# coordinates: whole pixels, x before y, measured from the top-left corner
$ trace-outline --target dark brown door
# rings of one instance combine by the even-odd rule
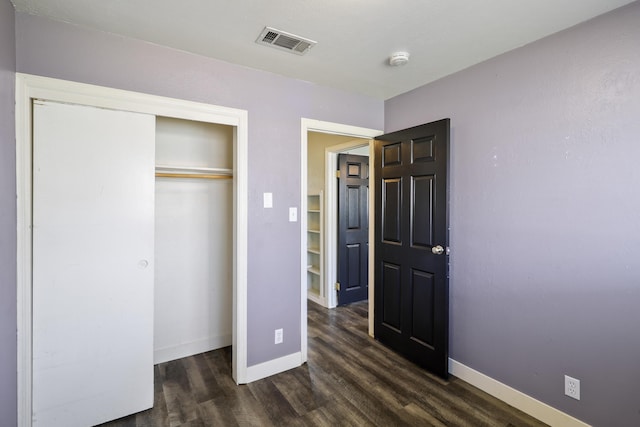
[[[444,378],[448,376],[448,211],[447,179],[449,138],[449,118],[377,137],[375,145],[375,271],[374,332],[377,339],[421,366]]]
[[[338,281],[340,285],[338,292],[338,306],[368,299],[368,194],[369,158],[365,156],[339,154],[338,159],[339,174],[338,193]]]

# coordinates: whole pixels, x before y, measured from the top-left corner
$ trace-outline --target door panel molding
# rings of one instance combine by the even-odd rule
[[[247,230],[248,214],[247,210],[248,190],[248,112],[242,110],[80,83],[20,73],[16,73],[16,180],[17,202],[17,275],[18,373],[18,426],[32,426],[32,346],[31,342],[32,328],[32,208],[32,115],[31,106],[34,99],[38,99],[156,115],[191,120],[235,126],[234,141],[234,238],[233,295],[234,304],[233,325],[233,362],[232,373],[236,383],[247,383]]]

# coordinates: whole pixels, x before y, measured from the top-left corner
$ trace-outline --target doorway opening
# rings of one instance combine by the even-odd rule
[[[334,220],[338,215],[337,190],[335,184],[337,167],[337,159],[339,154],[349,154],[369,156],[369,140],[350,136],[337,135],[311,131],[308,135],[307,170],[307,237],[308,241],[307,250],[307,291],[309,299],[327,308],[333,308],[338,304],[336,287],[331,285],[338,281],[335,273],[337,261],[336,240],[332,237],[338,232],[334,227]],[[327,159],[327,153],[332,153],[331,158]]]
[[[335,308],[338,302],[335,286],[337,274],[337,237],[338,187],[335,172],[338,166],[338,155],[345,152],[362,153],[372,156],[372,138],[382,134],[382,131],[308,119],[302,119],[301,139],[302,143],[302,165],[301,169],[302,197],[301,210],[307,214],[301,216],[301,228],[302,240],[301,279],[302,287],[301,294],[303,341],[306,344],[307,306],[307,298],[327,308]],[[373,333],[373,310],[372,303],[373,277],[369,266],[369,332]],[[369,265],[372,265],[373,245],[368,250]],[[372,211],[373,203],[369,201],[369,217],[373,218]],[[306,345],[302,353],[306,361]],[[315,234],[319,236],[317,244]]]

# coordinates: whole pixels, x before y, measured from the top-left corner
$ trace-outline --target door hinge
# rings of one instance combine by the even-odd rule
[[[340,291],[340,284],[341,283],[337,282],[335,284],[335,289],[338,291]]]
[[[340,170],[337,170],[336,173],[336,178],[340,178]]]

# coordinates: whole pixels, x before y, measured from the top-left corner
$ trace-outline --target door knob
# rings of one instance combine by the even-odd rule
[[[440,255],[444,253],[444,249],[441,245],[437,245],[432,247],[432,253],[436,255]]]

